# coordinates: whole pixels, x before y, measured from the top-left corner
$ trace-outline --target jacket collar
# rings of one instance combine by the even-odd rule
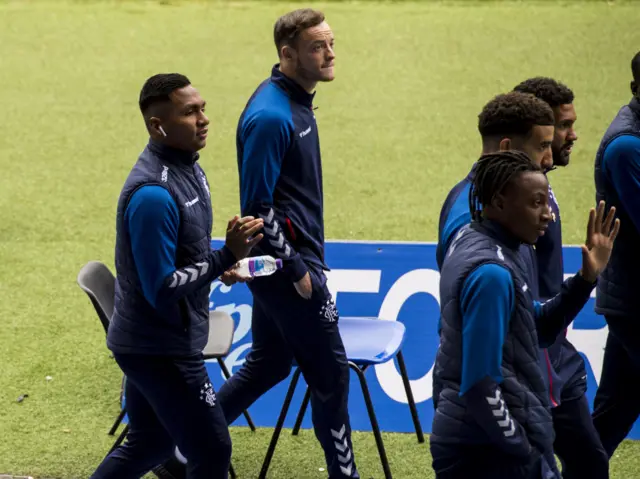
[[[640,118],[640,101],[635,97],[633,97],[628,106],[630,107],[630,108],[636,116]]]
[[[495,221],[483,218],[481,222],[477,222],[475,221],[471,224],[473,228],[487,235],[503,244],[507,247],[515,251],[519,249],[522,242],[504,227]]]
[[[292,79],[288,77],[279,70],[280,64],[275,64],[272,69],[271,80],[274,83],[290,97],[293,101],[309,108],[312,108],[313,100],[315,96],[315,92],[310,94],[306,91],[297,83]]]
[[[159,142],[150,138],[147,148],[161,160],[169,162],[178,166],[189,167],[193,165],[199,158],[199,152],[194,153],[172,147]]]

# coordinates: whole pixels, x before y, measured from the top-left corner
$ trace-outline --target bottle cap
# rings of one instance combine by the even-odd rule
[[[277,259],[275,260],[276,264],[276,268],[278,269],[282,269],[282,261],[281,259]]]

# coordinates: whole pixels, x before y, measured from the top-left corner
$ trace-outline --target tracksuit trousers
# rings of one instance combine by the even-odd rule
[[[430,447],[433,460],[432,464],[436,479],[556,479],[557,474],[540,453],[535,451],[530,456],[524,457],[511,456],[490,445],[446,445],[431,442]]]
[[[156,466],[173,457],[176,445],[187,460],[187,479],[227,479],[232,450],[231,441],[225,419],[208,376],[202,355],[183,358],[126,354],[114,354],[115,358],[127,378],[125,387],[126,407],[130,429],[126,441],[105,458],[91,478],[96,479],[138,479]]]
[[[592,420],[587,397],[583,394],[578,399],[564,400],[551,410],[555,434],[554,451],[559,458],[562,465],[562,479],[609,479],[609,459]]]
[[[246,409],[271,388],[289,376],[294,359],[311,391],[312,419],[316,436],[323,447],[330,479],[359,478],[352,449],[350,424],[348,412],[349,369],[344,347],[338,328],[338,313],[326,284],[326,277],[322,271],[309,266],[313,292],[310,299],[303,299],[297,292],[292,282],[279,272],[269,277],[257,278],[248,284],[253,294],[252,329],[253,344],[244,364],[220,389],[218,397],[229,425]],[[274,409],[274,418],[279,413]]]
[[[640,414],[640,402],[637,397],[637,388],[640,383],[640,324],[637,317],[631,316],[616,316],[604,315],[609,328],[605,350],[601,377],[594,401],[593,422],[608,456],[611,457],[618,446],[628,434]]]

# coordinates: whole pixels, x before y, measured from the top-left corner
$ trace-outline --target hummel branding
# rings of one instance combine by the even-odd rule
[[[311,132],[311,127],[310,125],[307,129],[299,133],[299,137],[302,138]]]

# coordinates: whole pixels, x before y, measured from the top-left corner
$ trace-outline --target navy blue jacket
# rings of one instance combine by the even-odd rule
[[[556,407],[563,400],[570,400],[580,398],[586,391],[586,370],[583,358],[567,338],[565,329],[556,339],[552,345],[540,352],[543,372],[549,387],[551,404]],[[562,247],[562,229],[559,205],[550,185],[549,188],[549,203],[552,214],[552,219],[544,235],[538,239],[535,245],[535,255],[537,260],[539,292],[541,301],[545,301],[560,293],[564,278],[564,269]]]
[[[294,282],[302,278],[307,271],[307,263],[327,270],[324,258],[323,188],[321,158],[318,131],[312,103],[315,95],[307,92],[296,83],[279,71],[279,65],[274,65],[270,78],[260,84],[249,100],[239,120],[236,138],[238,167],[240,179],[241,214],[264,218],[264,237],[254,250],[254,254],[267,254],[283,259],[283,272]]]
[[[605,200],[607,209],[616,206],[616,214],[621,223],[619,234],[614,245],[610,261],[599,279],[596,297],[596,312],[600,314],[637,316],[640,311],[640,282],[638,274],[640,266],[640,146],[637,140],[640,139],[640,102],[634,98],[629,104],[621,108],[604,135],[596,155],[595,170],[596,201]]]
[[[531,292],[529,274],[520,251],[520,243],[500,226],[487,220],[463,227],[450,246],[443,264],[440,286],[442,326],[434,370],[434,403],[436,408],[432,432],[432,441],[455,448],[459,444],[492,444],[508,454],[526,456],[530,454],[530,447],[551,458],[554,435],[545,384],[538,362],[538,337],[544,342],[552,341],[583,307],[594,285],[588,284],[578,275],[566,281],[560,295],[545,303],[536,302]]]
[[[209,294],[211,281],[233,265],[237,259],[226,246],[216,251],[211,250],[212,211],[209,187],[205,174],[197,163],[198,155],[178,150],[150,141],[130,173],[121,192],[117,208],[115,258],[116,270],[115,309],[108,329],[107,346],[116,353],[185,356],[201,353],[208,339]]]

